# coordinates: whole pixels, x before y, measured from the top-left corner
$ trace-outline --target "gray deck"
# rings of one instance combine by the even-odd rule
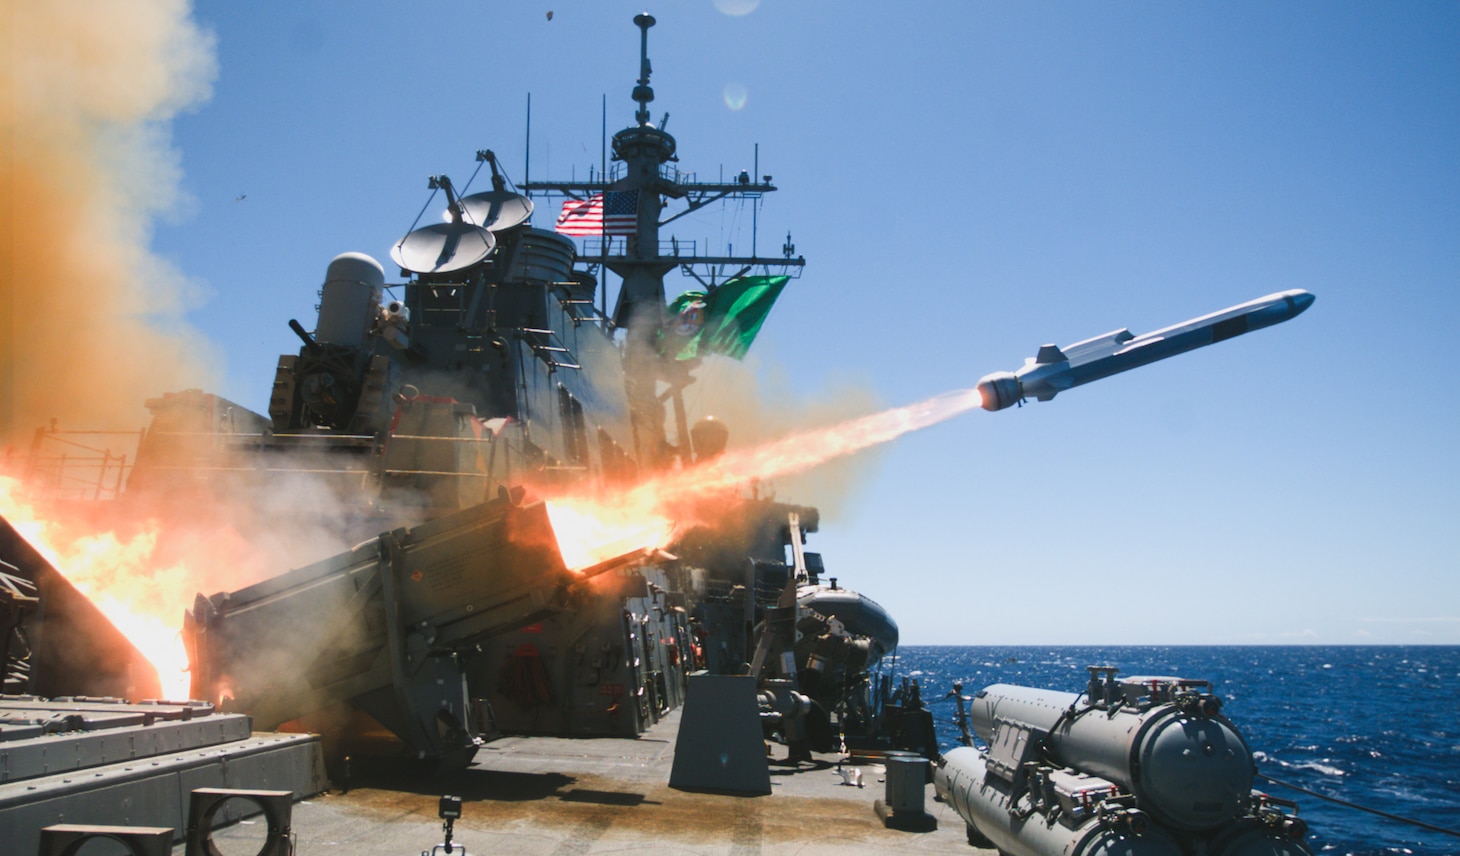
[[[761,798],[685,792],[667,787],[679,718],[677,710],[638,739],[507,738],[486,745],[470,770],[431,779],[364,783],[344,793],[337,789],[294,805],[293,823],[298,853],[417,854],[442,841],[436,801],[447,792],[464,797],[463,816],[457,823],[454,842],[465,846],[467,854],[599,854],[632,852],[650,845],[662,853],[717,854],[843,854],[855,852],[992,854],[967,846],[962,819],[927,792],[926,809],[938,819],[938,830],[926,834],[886,830],[872,808],[874,800],[885,795],[880,765],[862,765],[864,788],[845,786],[835,769],[836,756],[818,756],[818,766],[772,767],[773,794]],[[244,823],[215,833],[221,845],[233,839],[262,841],[260,823]]]

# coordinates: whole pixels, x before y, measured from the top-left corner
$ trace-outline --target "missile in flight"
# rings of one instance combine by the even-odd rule
[[[1289,320],[1306,310],[1316,298],[1305,290],[1295,289],[1276,293],[1139,336],[1124,329],[1062,347],[1045,345],[1016,372],[995,372],[982,377],[977,384],[984,410],[997,411],[1032,398],[1045,402],[1068,389]]]

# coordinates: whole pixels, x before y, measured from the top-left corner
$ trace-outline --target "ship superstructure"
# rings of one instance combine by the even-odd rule
[[[443,221],[412,229],[390,249],[405,282],[388,283],[384,267],[362,252],[337,256],[326,272],[314,331],[290,320],[303,347],[280,358],[266,419],[215,397],[181,393],[152,401],[155,441],[168,434],[220,434],[189,444],[144,442],[130,479],[133,490],[178,467],[206,468],[208,455],[223,452],[356,451],[356,465],[339,468],[354,493],[361,482],[378,489],[382,507],[419,505],[428,516],[475,504],[530,476],[541,485],[587,482],[600,487],[633,482],[641,474],[692,463],[695,456],[682,395],[700,361],[677,358],[664,278],[677,268],[707,294],[747,274],[797,276],[804,264],[788,238],[780,256],[719,254],[665,232],[676,219],[718,201],[748,201],[755,205],[776,186],[745,171],[729,182],[702,182],[678,168],[677,140],[650,120],[648,32],[655,19],[645,13],[634,18],[641,31],[640,75],[634,88],[635,123],[612,136],[612,168],[587,180],[507,181],[492,150],[477,151],[478,169],[490,167],[492,190],[472,193],[442,174],[429,177],[429,188],[444,198]],[[543,199],[586,211],[586,226],[538,228],[532,219]],[[607,312],[608,274],[620,279],[613,309]]]
[[[770,178],[743,171],[731,182],[701,182],[692,174],[679,171],[676,139],[666,131],[667,112],[657,128],[650,120],[649,104],[654,100],[647,36],[656,19],[645,13],[633,19],[641,31],[640,75],[631,94],[637,105],[635,124],[612,135],[612,158],[616,166],[606,175],[586,181],[541,180],[524,182],[526,192],[575,200],[603,197],[605,210],[615,203],[624,207],[633,226],[586,239],[582,259],[590,272],[606,269],[622,279],[609,324],[625,333],[623,350],[627,388],[640,459],[654,467],[692,455],[681,392],[692,381],[688,367],[665,355],[660,341],[667,326],[665,275],[678,268],[709,290],[715,289],[718,279],[731,279],[751,272],[795,274],[804,266],[788,236],[780,257],[762,257],[753,252],[748,256],[702,252],[695,242],[663,237],[662,229],[680,217],[720,200],[747,200],[757,204],[763,195],[777,190]],[[677,439],[672,446],[665,438],[664,403],[671,405]],[[684,210],[665,216],[674,204],[683,202]]]
[[[477,172],[491,175],[487,191],[436,173],[426,181],[441,220],[414,224],[389,251],[399,282],[370,254],[343,252],[327,265],[314,329],[290,319],[302,347],[278,359],[267,416],[199,390],[171,393],[147,402],[154,415],[127,473],[126,495],[163,496],[199,481],[265,499],[283,517],[329,528],[339,543],[362,545],[242,590],[200,593],[186,620],[194,696],[255,713],[261,727],[332,728],[314,714],[341,704],[371,715],[418,755],[461,762],[494,732],[633,736],[682,703],[690,670],[753,674],[810,687],[811,728],[796,727],[797,744],[838,745],[840,716],[853,711],[854,739],[876,738],[869,671],[896,646],[896,624],[879,606],[823,577],[820,556],[800,549],[819,521],[816,511],[737,490],[717,495],[717,510],[658,553],[637,550],[590,568],[552,550],[501,555],[495,545],[552,531],[539,500],[565,494],[606,497],[720,454],[733,430],[710,418],[690,427],[683,396],[702,355],[685,349],[718,297],[754,283],[771,294],[745,329],[724,325],[737,346],[746,348],[779,289],[804,267],[788,235],[779,257],[714,252],[670,233],[674,220],[719,201],[759,202],[776,188],[769,177],[742,172],[729,181],[703,182],[678,167],[677,140],[650,119],[649,15],[642,14],[634,123],[612,136],[612,167],[588,179],[511,182],[492,150],[476,152]],[[768,632],[763,617],[789,596],[791,625],[806,616],[807,637]],[[664,279],[678,269],[701,299],[671,308]],[[554,229],[538,227],[547,200],[563,202]],[[304,685],[280,665],[306,663]],[[607,300],[609,276],[620,280],[611,312]],[[305,615],[337,616],[310,625]]]

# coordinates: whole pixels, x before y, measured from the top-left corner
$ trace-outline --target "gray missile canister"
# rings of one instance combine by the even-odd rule
[[[969,827],[969,843],[993,848],[1011,856],[1177,856],[1183,852],[1174,837],[1147,822],[1138,811],[1125,810],[1120,821],[1088,811],[1065,812],[1060,822],[1047,822],[1043,815],[1032,812],[1028,793],[1020,793],[987,767],[987,756],[972,747],[956,747],[943,755],[934,771],[934,784],[940,798],[955,809]]]
[[[1013,767],[1023,760],[1015,748],[1022,742],[1042,740],[1050,755],[1061,764],[1110,781],[1136,795],[1138,807],[1172,827],[1185,830],[1208,830],[1236,817],[1251,790],[1255,771],[1251,752],[1232,724],[1218,713],[1220,702],[1213,696],[1196,691],[1204,682],[1165,677],[1132,677],[1114,683],[1113,670],[1101,682],[1091,678],[1097,694],[1082,704],[1080,695],[1009,685],[993,685],[978,693],[971,705],[970,717],[976,733],[989,744],[991,759]]]
[[[1296,806],[1252,789],[1255,772],[1251,752],[1233,725],[1220,713],[1221,703],[1205,681],[1170,677],[1116,678],[1116,668],[1092,665],[1086,692],[1078,694],[1001,684],[985,688],[973,699],[969,719],[986,748],[962,747],[950,750],[938,760],[933,774],[937,794],[966,821],[970,843],[1014,856],[1166,856],[1177,853],[1216,856],[1309,856],[1306,825],[1295,813]]]

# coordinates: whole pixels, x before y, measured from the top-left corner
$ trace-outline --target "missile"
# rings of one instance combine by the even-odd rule
[[[1046,402],[1062,391],[1291,319],[1310,307],[1316,297],[1305,290],[1295,289],[1269,295],[1140,336],[1123,329],[1062,347],[1046,344],[1016,372],[995,372],[982,377],[977,384],[984,410],[1001,410],[1030,398]]]

